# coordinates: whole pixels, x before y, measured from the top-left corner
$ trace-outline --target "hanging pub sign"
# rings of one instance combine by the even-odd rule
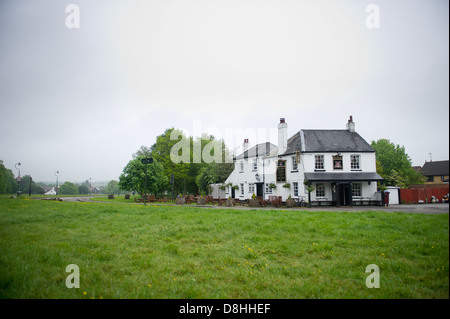
[[[338,170],[343,169],[343,161],[342,156],[338,155],[334,156],[333,157],[333,169]]]
[[[296,151],[295,156],[295,158],[296,164],[300,164],[301,155],[300,151]]]

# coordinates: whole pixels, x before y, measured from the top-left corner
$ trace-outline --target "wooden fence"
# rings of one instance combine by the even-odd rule
[[[442,201],[443,197],[449,193],[449,189],[448,184],[446,189],[441,187],[437,188],[425,187],[421,188],[401,189],[400,192],[401,203],[419,203],[419,201],[423,201],[423,203],[432,203],[432,195],[440,202]]]

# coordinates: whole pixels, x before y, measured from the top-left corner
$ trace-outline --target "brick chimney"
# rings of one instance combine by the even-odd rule
[[[350,117],[347,124],[346,125],[346,129],[351,132],[355,132],[355,122],[354,124],[353,119],[351,115],[350,116]]]
[[[284,154],[286,152],[287,148],[287,123],[286,123],[284,118],[280,118],[280,122],[278,126],[278,155]]]

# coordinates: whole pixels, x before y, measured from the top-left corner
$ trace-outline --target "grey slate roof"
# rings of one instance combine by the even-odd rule
[[[290,137],[287,141],[287,148],[284,154],[292,154],[297,151],[306,152],[375,152],[373,148],[357,133],[346,130],[301,130]],[[278,152],[278,147],[268,142],[259,144],[258,156],[275,156]],[[238,159],[255,156],[257,145],[237,157]],[[262,149],[266,144],[266,152],[264,153]]]
[[[249,149],[238,156],[237,155],[236,159],[242,159],[250,157],[254,157],[257,155],[261,157],[266,156],[275,149],[277,148],[275,145],[269,142],[265,142],[267,143],[261,143],[254,146]]]
[[[444,160],[446,161],[440,161],[426,162],[423,166],[420,172],[425,176],[436,176],[449,175],[449,160]]]
[[[345,130],[302,130],[301,133],[304,137],[304,145],[302,145],[302,151],[305,152],[374,152],[374,150],[358,133]]]

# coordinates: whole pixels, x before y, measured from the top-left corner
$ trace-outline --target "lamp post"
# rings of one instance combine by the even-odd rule
[[[21,193],[20,188],[21,177],[20,174],[20,168],[17,167],[21,165],[21,163],[19,162],[15,164],[15,167],[18,171],[18,176],[16,180],[17,180],[18,186],[17,192],[17,196],[20,196]]]
[[[55,190],[57,196],[58,193],[58,177],[59,171],[56,171],[55,174],[57,179],[56,180],[56,185]]]

